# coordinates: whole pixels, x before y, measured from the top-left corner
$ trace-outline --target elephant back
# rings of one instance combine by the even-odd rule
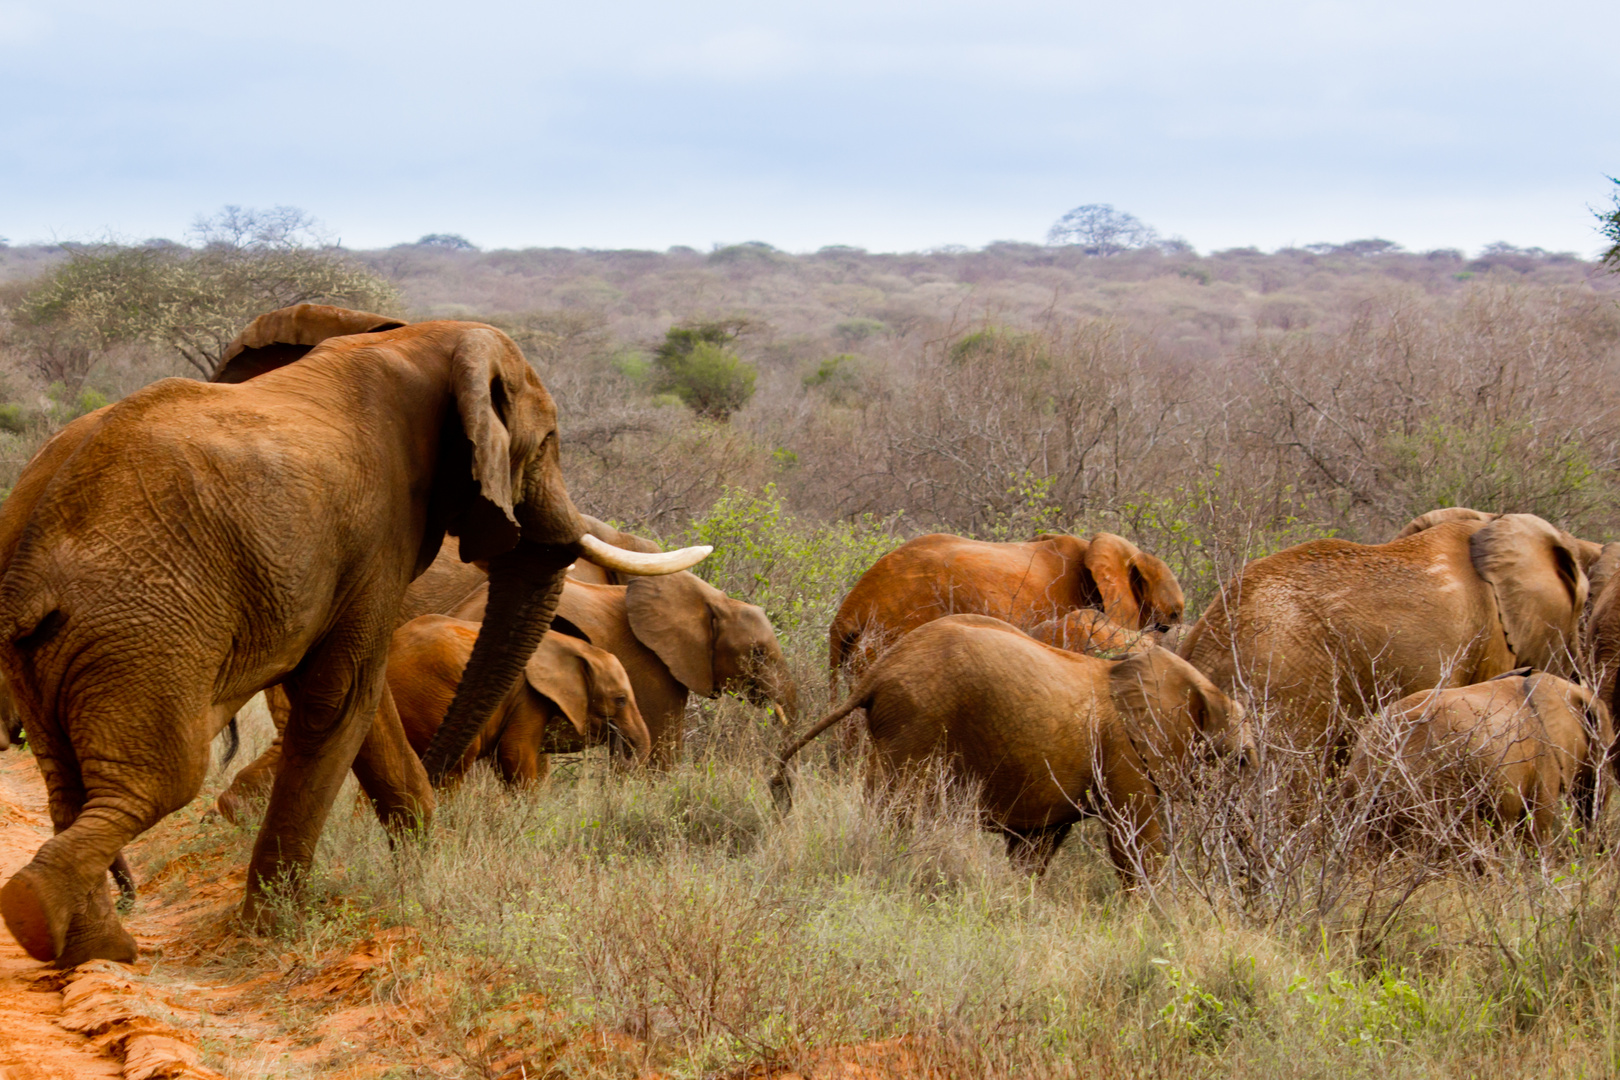
[[[407,325],[404,321],[384,315],[321,304],[299,304],[268,312],[257,317],[229,343],[209,381],[219,383],[241,383],[300,359],[322,342],[334,337],[391,330]]]

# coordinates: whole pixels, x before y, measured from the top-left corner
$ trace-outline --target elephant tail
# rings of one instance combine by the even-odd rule
[[[121,849],[110,866],[110,872],[120,892],[120,908],[126,909],[134,904],[137,897],[137,884],[130,866],[124,853]]]
[[[233,715],[227,725],[223,733],[226,737],[225,747],[220,762],[221,767],[229,764],[235,757],[240,747],[240,735],[237,715]]]
[[[773,801],[783,813],[791,807],[792,795],[791,759],[802,749],[824,732],[857,710],[866,706],[869,698],[869,680],[863,680],[863,685],[834,710],[819,720],[789,748],[780,756],[778,770],[771,780],[769,788]]]

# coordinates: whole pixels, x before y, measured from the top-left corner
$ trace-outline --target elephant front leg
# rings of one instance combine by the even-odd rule
[[[363,647],[351,641],[346,645],[329,643],[307,657],[298,674],[285,682],[292,708],[283,740],[282,758],[250,864],[242,915],[251,926],[263,921],[271,894],[275,889],[301,889],[331,806],[366,737],[383,692],[386,649]]]

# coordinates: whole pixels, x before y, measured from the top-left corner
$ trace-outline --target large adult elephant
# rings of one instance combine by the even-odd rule
[[[1244,709],[1185,661],[1158,647],[1116,662],[1083,655],[1040,643],[1006,622],[976,614],[940,618],[906,635],[868,670],[849,697],[785,751],[771,786],[780,803],[790,791],[790,760],[811,740],[858,709],[864,709],[870,738],[868,788],[878,792],[940,760],[953,777],[974,786],[987,824],[1004,835],[1013,862],[1042,873],[1074,823],[1087,815],[1105,819],[1113,862],[1124,884],[1133,886],[1163,852],[1160,797],[1183,776],[1190,757],[1201,746],[1226,755],[1245,754],[1251,745]]]
[[[829,662],[834,682],[842,669],[853,679],[881,651],[906,632],[952,613],[984,614],[1026,629],[1084,607],[1100,609],[1114,622],[1133,630],[1164,629],[1181,620],[1186,601],[1172,573],[1161,560],[1114,534],[1098,533],[1089,540],[1062,534],[1045,534],[1028,543],[993,543],[939,533],[914,538],[880,559],[866,572],[842,602],[829,630]]]
[[[1270,705],[1274,720],[1271,731],[1296,747],[1345,739],[1359,718],[1384,703],[1423,690],[1480,682],[1524,665],[1567,672],[1589,586],[1572,538],[1534,515],[1510,514],[1487,519],[1458,517],[1438,522],[1382,545],[1364,545],[1333,539],[1308,542],[1247,564],[1237,581],[1229,583],[1183,641],[1180,653],[1230,694],[1241,689]]]
[[[586,533],[561,478],[553,401],[509,337],[481,323],[429,322],[379,332],[324,338],[291,362],[238,384],[165,379],[72,423],[46,444],[23,471],[0,516],[0,670],[13,686],[45,782],[56,835],[0,891],[0,915],[31,956],[69,966],[90,958],[133,959],[136,945],[113,912],[102,876],[123,844],[195,796],[206,769],[210,740],[254,693],[280,682],[292,703],[283,756],[250,865],[243,913],[256,920],[272,882],[302,879],[339,785],[352,764],[385,816],[400,823],[417,820],[432,806],[428,781],[454,764],[516,679],[550,621],[567,565],[582,554],[623,570],[672,571],[694,559],[611,553]],[[460,536],[463,558],[488,560],[495,600],[450,711],[422,766],[411,752],[383,691],[389,633],[409,581],[431,563],[446,532]]]
[[[579,635],[616,656],[628,672],[638,705],[653,740],[653,763],[668,767],[680,752],[687,703],[691,693],[713,699],[727,692],[740,694],[757,707],[780,709],[790,724],[798,717],[798,691],[771,624],[761,608],[735,599],[689,572],[656,578],[638,578],[625,587],[568,580],[556,611],[558,629]],[[484,617],[482,597],[476,597],[453,614],[474,621]]]

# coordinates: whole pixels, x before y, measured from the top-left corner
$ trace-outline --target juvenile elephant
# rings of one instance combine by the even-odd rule
[[[1518,830],[1527,841],[1544,848],[1563,835],[1563,802],[1570,801],[1577,822],[1589,826],[1601,811],[1607,790],[1600,777],[1616,737],[1611,712],[1589,689],[1549,674],[1513,674],[1472,685],[1419,692],[1398,701],[1384,721],[1370,726],[1358,742],[1347,771],[1346,797],[1362,796],[1372,802],[1385,835],[1397,842],[1416,831],[1465,823],[1500,831]]]
[[[550,621],[567,565],[583,554],[615,569],[669,572],[694,560],[612,552],[585,531],[560,475],[555,405],[514,343],[492,326],[447,320],[319,340],[320,328],[286,345],[283,365],[238,383],[163,379],[66,426],[28,463],[0,513],[0,672],[10,681],[46,784],[56,835],[0,889],[0,914],[29,955],[68,967],[91,958],[134,959],[135,943],[113,913],[102,875],[127,841],[194,797],[206,772],[210,740],[253,694],[280,682],[292,704],[283,755],[249,870],[244,914],[256,920],[271,881],[302,879],[341,781],[352,765],[385,818],[404,824],[421,820],[433,803],[428,781],[456,762],[518,677]],[[431,563],[446,532],[460,536],[462,557],[489,561],[496,602],[424,767],[410,751],[384,690],[389,635],[409,581]],[[276,317],[296,330],[304,317],[295,308]]]
[[[1182,659],[1156,648],[1122,660],[1108,661],[1047,646],[1001,620],[977,615],[953,615],[934,621],[906,635],[868,670],[853,693],[785,752],[771,788],[781,801],[788,793],[790,759],[814,738],[858,709],[865,709],[870,739],[868,789],[878,791],[942,756],[954,778],[976,785],[986,824],[1005,835],[1013,862],[1042,873],[1074,823],[1087,815],[1105,819],[1114,868],[1128,887],[1163,854],[1159,807],[1163,786],[1177,781],[1195,750],[1203,745],[1222,755],[1245,755],[1251,745],[1243,708]]]
[[[579,639],[549,631],[526,664],[522,676],[449,774],[458,777],[476,761],[488,756],[506,783],[544,782],[549,772],[549,754],[574,752],[605,743],[643,763],[652,749],[648,730],[640,715],[624,668],[614,656]],[[419,753],[426,750],[452,700],[479,631],[479,625],[437,614],[416,618],[395,631],[390,645],[387,677],[408,741]]]
[[[798,716],[798,692],[771,624],[760,607],[734,599],[691,573],[633,580],[627,587],[567,581],[557,611],[558,629],[579,635],[616,656],[627,670],[639,708],[653,740],[653,763],[666,768],[679,755],[688,696],[693,693],[713,699],[726,691],[743,695],[755,706],[780,708],[789,724]],[[475,621],[482,616],[482,597],[477,597],[454,614]]]
[[[1494,518],[1446,520],[1383,545],[1362,545],[1334,539],[1309,542],[1249,563],[1215,600],[1182,642],[1181,655],[1230,694],[1241,688],[1274,706],[1277,722],[1272,733],[1295,747],[1348,742],[1358,721],[1384,703],[1424,689],[1473,684],[1524,665],[1566,672],[1588,586],[1573,539],[1536,516],[1514,513]]]
[[[1070,651],[1116,659],[1159,646],[1162,635],[1156,631],[1145,631],[1121,626],[1096,609],[1081,609],[1043,622],[1026,630],[1030,636],[1043,643]]]
[[[843,601],[829,631],[829,663],[834,683],[844,669],[852,680],[885,647],[909,631],[952,613],[985,614],[1027,628],[1083,608],[1101,609],[1113,622],[1130,629],[1163,629],[1181,620],[1185,604],[1182,591],[1166,564],[1121,537],[1100,532],[1089,540],[1062,534],[1046,534],[1029,543],[986,543],[948,534],[932,534],[913,539],[881,558],[866,572]]]

